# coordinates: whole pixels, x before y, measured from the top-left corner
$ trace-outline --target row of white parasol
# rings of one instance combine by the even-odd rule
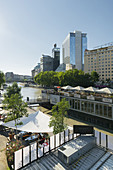
[[[73,87],[68,85],[68,86],[61,87],[61,89],[67,90],[71,90],[84,91],[95,92],[100,93],[113,94],[113,89],[111,88],[105,87],[107,88],[98,89],[91,86],[87,88],[86,88],[79,86]]]

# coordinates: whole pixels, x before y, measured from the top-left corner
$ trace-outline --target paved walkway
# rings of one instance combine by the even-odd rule
[[[8,168],[6,154],[6,148],[7,138],[5,136],[1,135],[0,136],[0,170],[7,170]]]

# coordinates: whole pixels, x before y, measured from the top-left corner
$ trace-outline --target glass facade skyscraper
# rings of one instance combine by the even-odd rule
[[[65,40],[64,41],[62,45],[62,51],[63,59],[63,63],[68,64],[70,64],[75,65],[75,69],[76,67],[79,71],[80,69],[83,70],[84,66],[83,68],[84,62],[84,52],[86,48],[87,50],[87,34],[85,33],[83,33],[79,31],[77,31],[69,33]]]

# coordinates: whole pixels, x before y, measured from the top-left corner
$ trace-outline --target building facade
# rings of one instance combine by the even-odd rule
[[[54,44],[54,48],[52,50],[53,64],[53,71],[55,71],[58,67],[60,64],[60,49],[59,47],[58,49],[56,44]]]
[[[42,57],[40,59],[40,70],[43,71],[53,71],[53,58],[51,56],[47,55],[42,55]]]
[[[76,94],[72,95],[72,94],[66,92],[57,94],[50,93],[46,90],[47,91],[42,91],[42,98],[44,99],[48,99],[49,97],[50,103],[52,105],[56,104],[62,100],[64,98],[69,102],[70,108],[69,113],[67,113],[73,117],[77,118],[90,123],[93,124],[103,127],[108,129],[113,130],[113,99],[109,98],[110,99],[106,98],[101,97],[101,98],[97,96],[97,97],[89,95],[87,96]]]
[[[104,80],[109,79],[112,81],[113,81],[113,44],[112,46],[108,46],[100,48],[99,48],[92,50],[86,50],[84,54],[84,69],[85,73],[89,73],[89,75],[92,71],[96,71],[99,74],[100,78],[100,80]]]
[[[6,72],[5,74],[5,78],[7,82],[12,82],[17,81],[15,82],[24,81],[26,78],[27,81],[31,81],[32,79],[32,77],[28,75],[23,75],[15,74],[12,72]]]
[[[40,73],[41,69],[40,71],[40,63],[38,63],[31,72],[32,76],[33,79],[38,73]]]
[[[68,64],[70,64],[75,65],[76,69],[81,70],[79,69],[83,70],[84,68],[84,52],[86,48],[87,50],[87,34],[85,33],[83,33],[79,31],[73,31],[75,32],[70,32],[64,41],[62,45],[62,51],[63,59],[63,63]]]

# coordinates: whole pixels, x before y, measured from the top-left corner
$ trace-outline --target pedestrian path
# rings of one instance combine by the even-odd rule
[[[0,135],[0,170],[7,170],[8,166],[7,163],[6,152],[6,148],[7,138],[4,136]]]

